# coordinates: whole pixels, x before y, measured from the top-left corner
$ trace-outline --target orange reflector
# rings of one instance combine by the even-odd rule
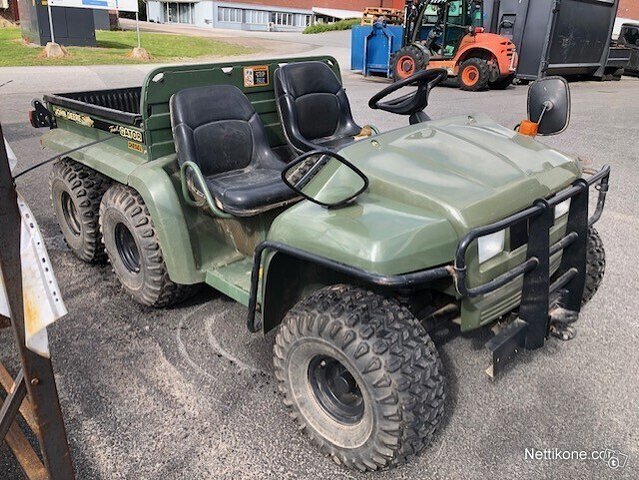
[[[523,120],[520,124],[518,131],[520,134],[529,136],[533,137],[537,135],[538,131],[538,124],[529,120]]]

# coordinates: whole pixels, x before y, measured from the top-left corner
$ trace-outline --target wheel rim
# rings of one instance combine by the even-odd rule
[[[78,217],[78,213],[74,202],[70,195],[66,191],[61,193],[61,205],[64,218],[67,225],[70,231],[74,236],[79,237],[81,233],[81,224]]]
[[[462,80],[466,85],[471,86],[475,84],[479,81],[480,73],[478,68],[474,65],[470,65],[463,70],[462,75]]]
[[[133,273],[138,273],[140,270],[140,256],[138,247],[132,234],[124,223],[118,223],[115,228],[115,242],[118,253],[126,269]]]
[[[398,60],[397,67],[398,65],[397,72],[399,77],[403,79],[412,76],[415,72],[416,66],[415,61],[412,57],[408,55],[404,55]]]
[[[358,423],[363,417],[365,409],[364,399],[359,386],[350,371],[339,361],[331,356],[319,355],[313,358],[309,364],[308,371],[309,381],[317,401],[324,411],[340,423],[351,425]]]

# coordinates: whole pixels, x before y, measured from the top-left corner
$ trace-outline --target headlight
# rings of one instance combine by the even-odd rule
[[[505,230],[503,230],[478,238],[478,252],[479,262],[482,263],[496,256],[504,250],[505,236]]]
[[[571,203],[571,199],[570,198],[560,203],[555,206],[554,217],[556,219],[557,219],[564,215],[568,213],[570,208]]]

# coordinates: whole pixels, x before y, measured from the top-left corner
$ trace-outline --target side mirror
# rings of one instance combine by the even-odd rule
[[[310,201],[329,208],[334,208],[346,205],[352,202],[368,188],[369,180],[360,170],[338,154],[328,151],[311,151],[299,157],[289,164],[282,172],[282,180],[293,190]]]
[[[528,117],[530,121],[537,124],[537,133],[540,135],[551,135],[558,134],[564,131],[568,125],[570,117],[570,91],[568,83],[564,78],[555,76],[538,79],[530,86],[528,93]]]

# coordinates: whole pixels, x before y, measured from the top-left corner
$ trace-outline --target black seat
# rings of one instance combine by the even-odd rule
[[[219,209],[236,216],[250,216],[295,200],[296,195],[281,179],[281,172],[286,165],[270,148],[262,121],[247,98],[237,87],[228,85],[213,85],[185,89],[172,96],[170,104],[171,121],[179,165],[187,161],[197,164],[205,179],[207,186]],[[188,169],[189,187],[197,197],[197,183]]]
[[[286,64],[280,67],[275,73],[275,90],[278,109],[286,136],[290,145],[299,153],[321,148],[337,151],[346,145],[353,142],[355,136],[359,135],[362,129],[353,120],[349,103],[344,89],[339,79],[327,64],[317,61],[309,61]]]

